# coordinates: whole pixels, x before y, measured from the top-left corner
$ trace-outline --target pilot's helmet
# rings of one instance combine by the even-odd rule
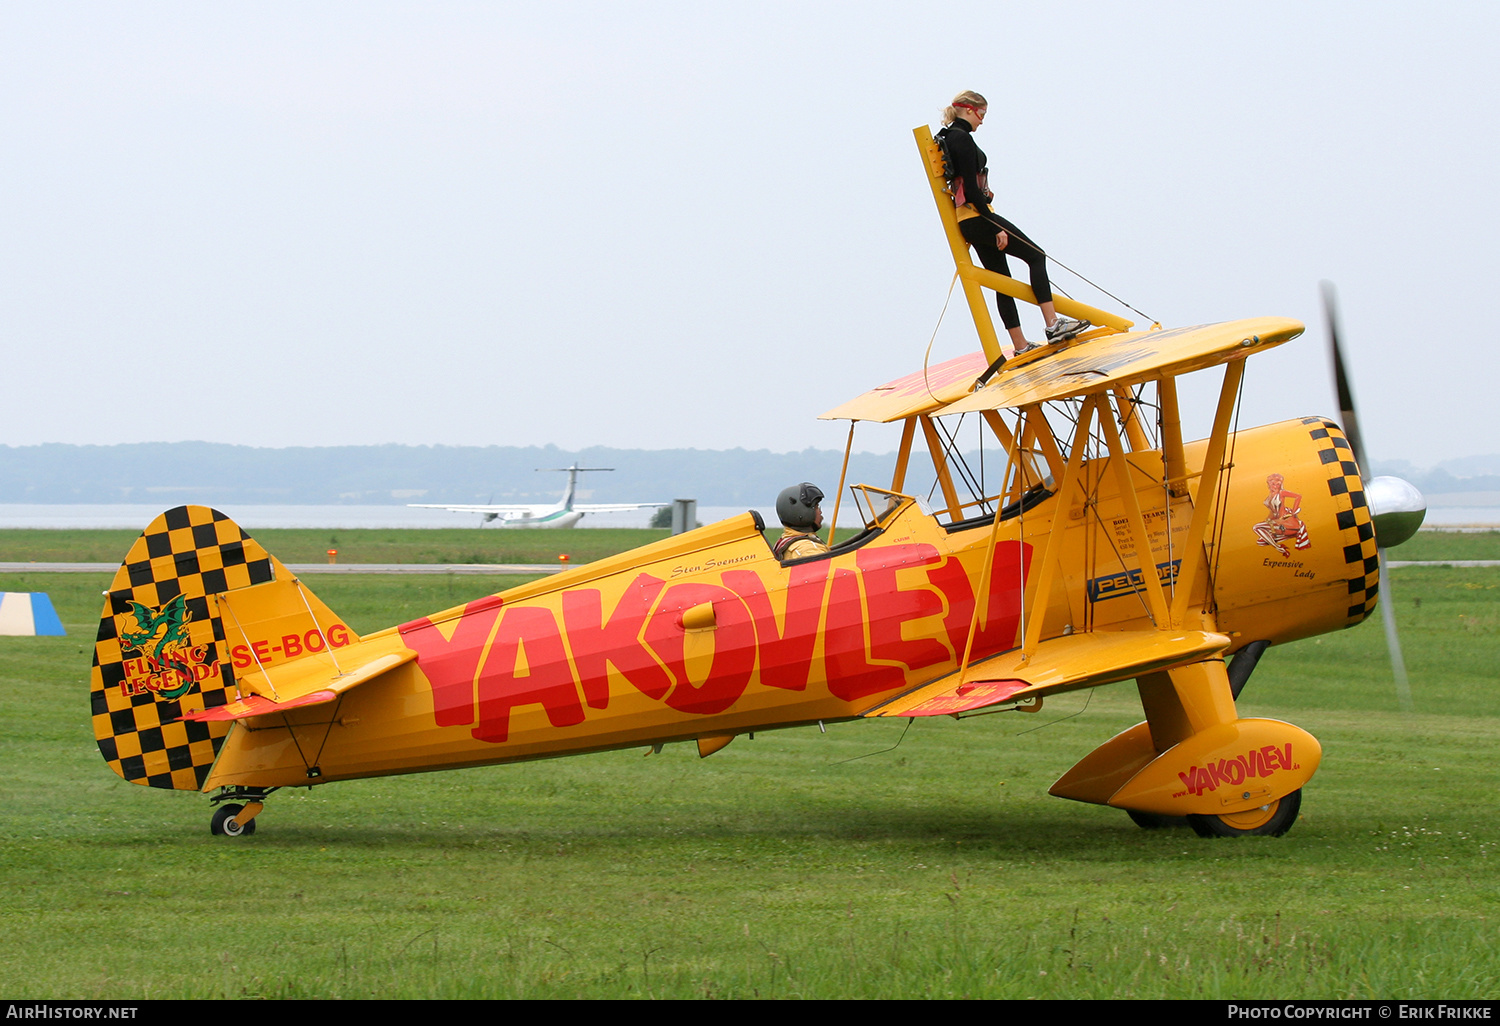
[[[778,497],[776,504],[777,515],[784,526],[794,528],[813,529],[817,527],[817,508],[825,495],[815,484],[804,482],[784,489]]]

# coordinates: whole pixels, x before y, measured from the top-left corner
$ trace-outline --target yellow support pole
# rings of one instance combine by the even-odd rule
[[[939,482],[941,486],[951,519],[957,521],[962,519],[961,505],[951,478],[940,437],[930,417],[921,414],[920,419],[924,434]]]
[[[1177,391],[1174,378],[1164,377],[1157,381],[1161,415],[1161,437],[1166,476],[1170,495],[1176,498],[1186,497],[1189,493]]]
[[[962,680],[970,661],[975,636],[979,624],[988,615],[988,602],[995,550],[997,546],[1001,520],[998,508],[994,516],[982,566],[979,588],[975,599],[964,652],[960,663],[958,680]]]
[[[1183,550],[1182,563],[1177,578],[1171,613],[1173,622],[1181,624],[1185,619],[1187,604],[1207,561],[1207,551],[1203,544],[1211,507],[1222,471],[1230,420],[1244,373],[1244,358],[1226,363],[1225,375],[1194,503],[1193,515]]]
[[[843,461],[832,520],[830,524],[827,544],[831,549],[834,544],[834,534],[836,530],[843,491],[847,473],[847,468],[852,448],[853,439],[857,422],[851,419],[851,425]]]
[[[1030,435],[1034,435],[1045,457],[1050,472],[1056,481],[1065,464],[1041,404],[1034,404],[1025,408]]]
[[[903,492],[905,478],[909,463],[910,455],[916,427],[916,417],[908,417],[904,423],[902,437],[891,484],[891,492]]]
[[[1096,407],[1103,400],[1097,395],[1088,395],[1083,402],[1073,443],[1058,494],[1054,501],[1054,509],[1041,566],[1041,573],[1030,603],[1030,614],[1023,643],[1023,655],[1028,661],[1039,643],[1045,611],[1063,544],[1071,502],[1073,486],[1084,460],[1090,424]],[[1101,410],[1101,420],[1106,419]]]
[[[997,498],[1000,505],[1005,505],[1012,501],[1011,494],[1012,489],[1006,486],[1012,467],[1017,467],[1017,483],[1021,477],[1019,466],[1024,453],[1021,447],[996,410],[982,410],[981,416],[999,441],[1007,454],[1007,462],[1004,474],[1001,479],[1000,493]]]
[[[1148,450],[1152,448],[1147,440],[1140,422],[1138,409],[1130,389],[1124,386],[1113,389],[1119,421],[1130,442],[1131,451],[1139,452]]]
[[[1135,542],[1136,552],[1146,592],[1148,609],[1157,629],[1164,630],[1171,626],[1168,603],[1157,572],[1155,557],[1151,547],[1149,533],[1145,524],[1134,479],[1116,427],[1112,418],[1101,413],[1100,424],[1106,439],[1130,530]],[[1101,402],[1108,401],[1101,395]]]
[[[959,265],[960,279],[967,285],[970,281],[1034,305],[1038,305],[1033,291],[1030,286],[1012,278],[973,264],[971,259],[966,266]],[[1064,296],[1054,296],[1053,301],[1056,311],[1066,316],[1085,319],[1096,325],[1100,325],[1124,332],[1133,327],[1134,322]]]
[[[927,171],[927,175],[956,267],[959,271],[964,291],[986,359],[990,364],[1004,355],[979,283],[963,276],[964,269],[974,270],[967,243],[959,231],[953,201],[946,191],[946,181],[943,174],[941,155],[928,127],[924,125],[913,130]]]
[[[980,412],[982,417],[1004,449],[1010,452],[1015,448],[1015,440],[1008,428],[995,410],[986,409]]]

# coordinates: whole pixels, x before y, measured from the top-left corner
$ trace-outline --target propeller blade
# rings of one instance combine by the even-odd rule
[[[1343,361],[1339,337],[1335,290],[1331,282],[1323,281],[1321,288],[1339,405],[1344,432],[1362,476],[1370,473],[1362,443],[1349,377]],[[1380,595],[1377,603],[1380,608],[1400,709],[1408,712],[1413,710],[1413,702],[1395,621],[1394,602],[1384,547],[1377,547]]]
[[[1368,474],[1370,470],[1366,463],[1351,387],[1342,356],[1339,334],[1335,290],[1331,282],[1323,281],[1321,285],[1322,295],[1334,370],[1335,383],[1343,428],[1362,474]]]
[[[1395,619],[1394,602],[1390,587],[1390,580],[1384,548],[1377,548],[1379,566],[1379,586],[1382,593],[1376,601],[1381,611],[1385,634],[1395,682],[1399,707],[1404,713],[1413,711],[1413,699],[1401,649]]]

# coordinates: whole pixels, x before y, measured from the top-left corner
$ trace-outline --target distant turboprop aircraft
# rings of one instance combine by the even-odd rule
[[[567,468],[538,468],[538,472],[549,470],[569,473],[568,485],[560,501],[550,505],[521,504],[501,505],[489,504],[473,505],[407,504],[415,508],[432,508],[464,513],[477,513],[483,516],[482,525],[498,519],[500,526],[562,528],[573,527],[585,514],[617,512],[668,505],[662,502],[599,504],[574,504],[577,475],[583,472],[611,471],[615,468],[582,468],[575,464]]]

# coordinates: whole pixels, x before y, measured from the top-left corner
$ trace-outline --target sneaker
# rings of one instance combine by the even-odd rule
[[[1024,348],[1016,349],[1013,354],[1012,359],[1018,358],[1024,355],[1038,351],[1045,347],[1040,343],[1030,342]]]
[[[1090,322],[1086,320],[1078,320],[1059,316],[1052,326],[1046,328],[1046,337],[1049,343],[1067,341],[1090,326]]]

